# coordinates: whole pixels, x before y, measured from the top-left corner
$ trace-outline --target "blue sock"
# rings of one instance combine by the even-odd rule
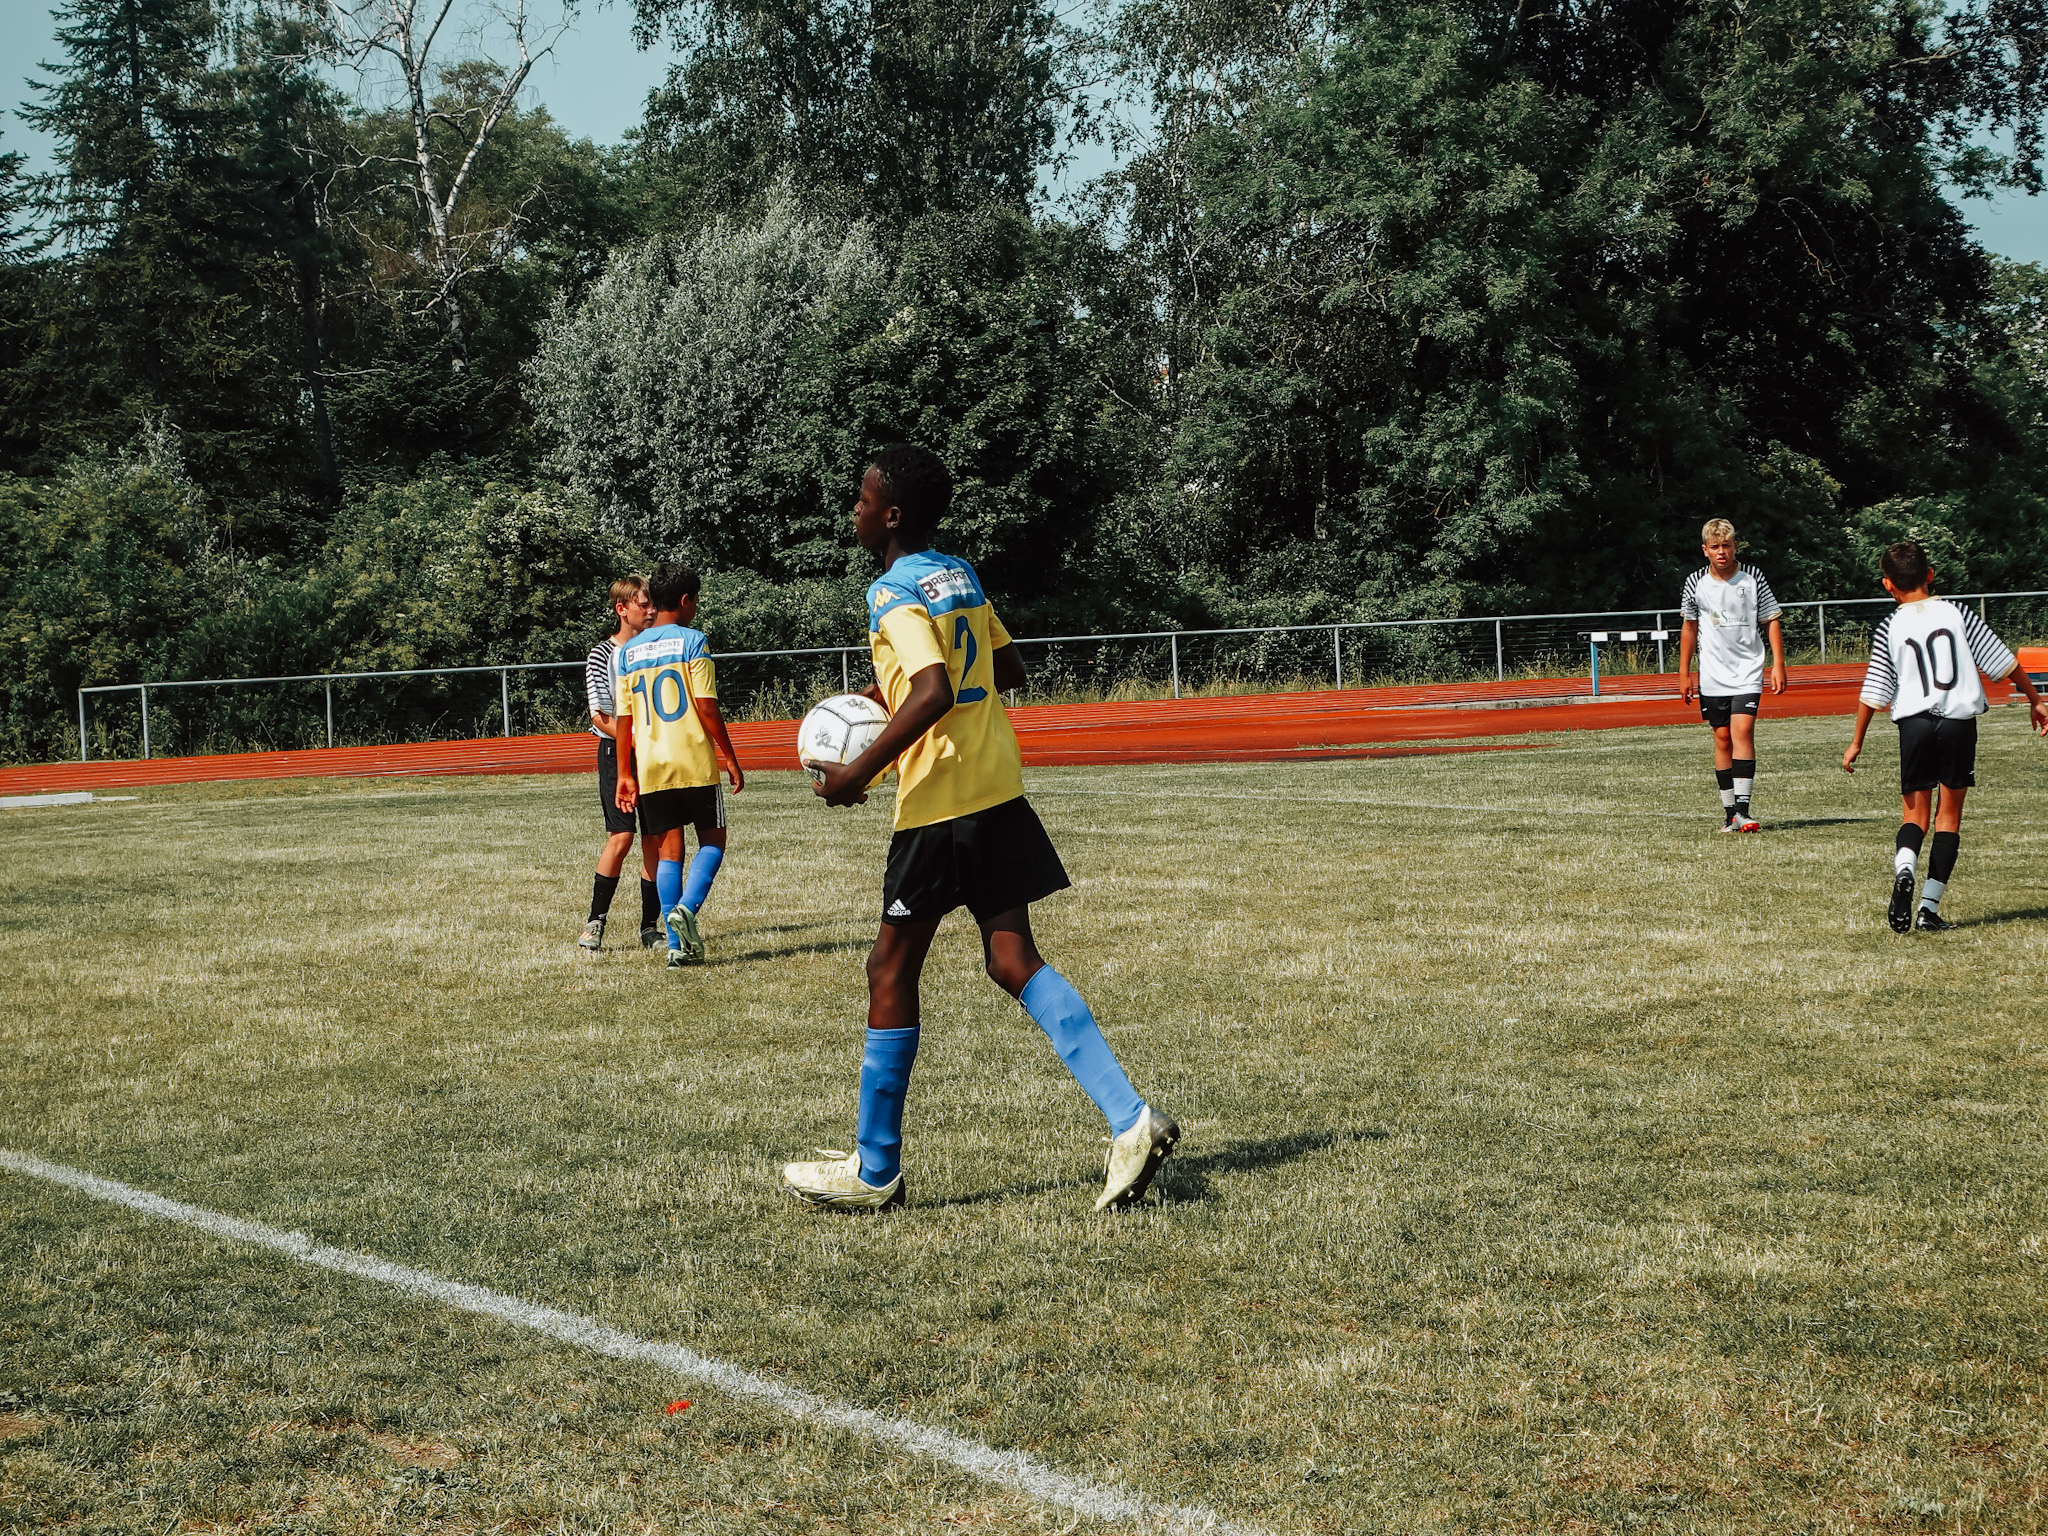
[[[661,859],[657,863],[655,882],[658,894],[662,916],[665,920],[668,913],[677,903],[680,897],[683,881],[683,872],[680,860]],[[672,933],[669,937],[669,947],[673,949],[680,946]]]
[[[1019,996],[1020,1003],[1046,1034],[1071,1073],[1108,1120],[1113,1134],[1120,1134],[1138,1121],[1144,1106],[1099,1029],[1086,1003],[1064,977],[1046,964],[1030,979]]]
[[[901,1130],[909,1079],[918,1047],[920,1029],[916,1027],[893,1030],[867,1029],[862,1064],[856,1142],[859,1152],[861,1178],[870,1185],[881,1186],[894,1182],[901,1169]]]
[[[724,849],[701,844],[689,867],[687,879],[680,898],[682,904],[692,913],[700,912],[723,861]]]

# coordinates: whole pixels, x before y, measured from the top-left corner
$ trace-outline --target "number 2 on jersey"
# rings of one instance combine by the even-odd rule
[[[953,642],[956,653],[965,644],[966,656],[960,675],[963,685],[956,696],[956,706],[982,701],[988,697],[987,688],[966,686],[979,650],[972,632],[968,613],[957,614]]]

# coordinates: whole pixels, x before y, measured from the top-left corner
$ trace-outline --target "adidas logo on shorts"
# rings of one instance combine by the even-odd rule
[[[885,911],[885,915],[891,917],[908,917],[912,915],[910,910],[899,897],[891,902]]]

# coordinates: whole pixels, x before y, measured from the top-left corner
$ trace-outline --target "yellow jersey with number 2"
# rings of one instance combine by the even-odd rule
[[[953,708],[899,757],[895,829],[911,829],[971,814],[1023,795],[1020,748],[993,679],[993,651],[1011,642],[968,563],[956,557],[925,550],[902,557],[867,590],[871,649],[876,676],[891,712],[901,708],[909,694],[911,678],[936,662],[946,667]]]
[[[643,792],[695,787],[718,782],[719,772],[715,749],[693,705],[696,698],[716,699],[715,671],[705,634],[673,623],[652,627],[619,649],[615,661],[618,677],[618,717],[631,723],[638,788]]]

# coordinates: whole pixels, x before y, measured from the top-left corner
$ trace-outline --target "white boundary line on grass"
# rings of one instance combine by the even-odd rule
[[[372,1282],[611,1358],[651,1365],[735,1397],[761,1402],[799,1420],[863,1436],[952,1466],[980,1479],[1097,1521],[1213,1536],[1265,1536],[1258,1529],[1231,1523],[1206,1508],[1157,1502],[1120,1487],[1061,1472],[1020,1452],[1002,1451],[950,1431],[836,1402],[676,1345],[649,1340],[574,1313],[530,1303],[498,1291],[444,1278],[377,1257],[319,1244],[308,1235],[205,1209],[12,1149],[0,1148],[0,1167],[157,1218],[286,1255],[295,1260]]]

